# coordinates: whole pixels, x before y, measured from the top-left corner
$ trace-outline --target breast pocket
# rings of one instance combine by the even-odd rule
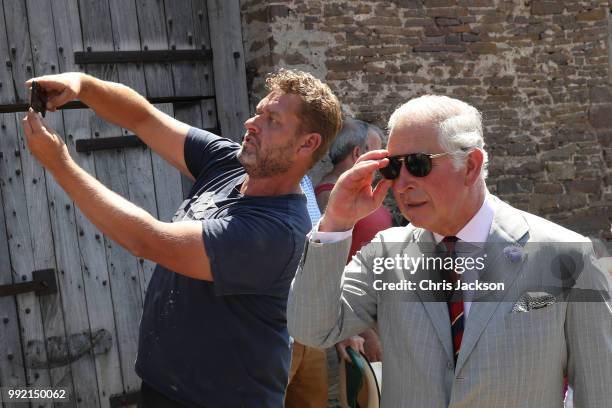
[[[543,308],[524,312],[507,313],[504,317],[503,341],[509,353],[520,359],[531,359],[530,364],[536,362],[542,364],[550,359],[559,358],[559,354],[564,346],[564,326],[565,304],[557,303]]]

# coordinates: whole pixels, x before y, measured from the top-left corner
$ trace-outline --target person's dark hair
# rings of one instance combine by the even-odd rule
[[[342,126],[342,115],[339,101],[328,86],[312,75],[306,72],[296,70],[280,69],[275,73],[268,75],[266,79],[266,84],[269,91],[279,91],[284,93],[297,95],[302,101],[299,117],[301,123],[299,130],[304,133],[316,132],[321,135],[321,144],[313,156],[313,165],[323,157]]]
[[[348,118],[344,120],[343,126],[338,135],[330,147],[329,152],[331,162],[334,166],[343,161],[346,157],[350,155],[354,148],[358,146],[362,149],[362,153],[365,152],[366,148],[368,132],[368,126],[365,122],[358,120]]]

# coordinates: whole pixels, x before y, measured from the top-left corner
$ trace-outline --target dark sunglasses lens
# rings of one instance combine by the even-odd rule
[[[427,176],[430,172],[432,167],[432,163],[430,158],[426,154],[420,153],[416,153],[407,155],[404,160],[406,167],[410,174],[416,177],[423,177]]]
[[[400,173],[401,167],[401,163],[396,157],[389,158],[389,163],[386,167],[378,169],[381,175],[387,179],[394,179],[398,177]]]

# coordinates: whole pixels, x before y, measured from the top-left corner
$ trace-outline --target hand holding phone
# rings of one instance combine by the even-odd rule
[[[34,80],[31,85],[30,105],[35,112],[41,113],[43,117],[45,117],[48,98],[47,92]]]

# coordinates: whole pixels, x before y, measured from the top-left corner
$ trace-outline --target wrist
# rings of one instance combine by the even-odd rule
[[[55,160],[50,161],[44,164],[44,166],[56,179],[69,170],[74,163],[67,149],[65,146],[61,153],[57,156]]]
[[[319,223],[319,232],[341,232],[348,231],[353,229],[355,223],[344,221],[338,220],[324,214]]]
[[[93,77],[84,73],[78,73],[79,82],[78,93],[76,96],[78,99],[85,103],[84,100],[87,99],[91,89],[96,85],[94,83],[97,79]]]

